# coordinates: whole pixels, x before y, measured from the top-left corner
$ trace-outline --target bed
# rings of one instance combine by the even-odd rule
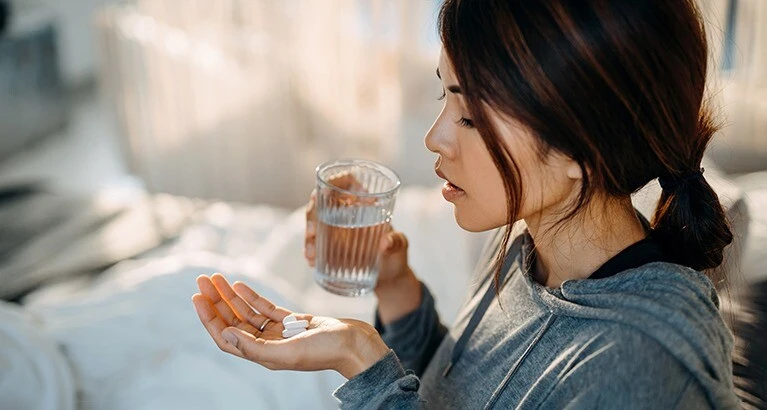
[[[250,284],[277,303],[294,310],[372,320],[374,298],[342,298],[323,291],[315,284],[302,256],[304,209],[289,210],[264,206],[248,206],[132,192],[78,200],[27,190],[26,199],[16,199],[18,208],[38,207],[79,211],[69,218],[50,216],[44,221],[18,221],[17,225],[54,226],[23,241],[27,244],[14,250],[17,257],[0,265],[0,276],[6,284],[0,291],[6,300],[0,307],[3,317],[0,333],[0,358],[11,361],[10,372],[0,372],[1,408],[24,409],[210,409],[245,403],[261,403],[255,408],[336,408],[330,392],[344,381],[335,373],[274,372],[220,352],[200,324],[189,298],[196,290],[195,276],[219,271]],[[438,307],[447,320],[451,320],[461,301],[466,276],[484,235],[464,233],[453,223],[451,207],[442,201],[438,189],[410,188],[401,193],[394,217],[395,225],[409,235],[413,249],[410,263],[440,296]],[[436,243],[432,238],[450,238]],[[6,200],[4,210],[14,203]]]

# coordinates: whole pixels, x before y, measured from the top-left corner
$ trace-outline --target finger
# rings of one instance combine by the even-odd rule
[[[257,338],[236,328],[230,327],[224,331],[222,336],[228,340],[241,352],[243,357],[249,360],[260,364],[272,370],[287,369],[295,369],[297,362],[297,356],[295,353],[295,348],[287,344],[285,340],[266,340],[261,338]]]
[[[379,250],[382,252],[386,251],[392,243],[392,241],[389,234],[394,230],[390,223],[386,223],[381,234],[381,238],[379,244]]]
[[[306,207],[306,218],[307,222],[316,220],[316,207],[317,193],[315,188],[310,195],[310,199]]]
[[[304,256],[307,260],[310,266],[314,266],[315,251],[316,225],[316,189],[311,192],[310,200],[307,206],[306,213],[306,223],[304,249]]]
[[[316,241],[316,219],[312,220],[308,219],[309,217],[307,215],[307,221],[305,233],[304,252],[304,256],[307,260],[310,266],[314,266],[315,253]]]
[[[344,172],[336,175],[331,178],[328,182],[332,185],[338,188],[346,190],[357,190],[363,187],[351,172]]]
[[[405,251],[407,250],[409,245],[407,237],[401,232],[397,231],[392,231],[386,235],[387,248],[386,246],[385,251],[388,254]]]
[[[220,295],[240,321],[250,325],[250,328],[246,327],[245,330],[253,334],[263,323],[267,317],[254,311],[252,307],[241,298],[236,293],[222,274],[217,273],[211,276],[211,280]]]
[[[208,298],[219,313],[227,325],[235,325],[240,322],[239,320],[228,304],[224,301],[215,285],[212,281],[211,278],[205,275],[201,275],[197,277],[197,284],[202,294]]]
[[[307,220],[305,231],[305,239],[308,240],[312,240],[316,237],[317,223],[316,219],[312,220]]]
[[[233,287],[236,293],[242,297],[246,302],[260,313],[275,321],[279,321],[280,322],[292,312],[276,305],[267,299],[261,296],[243,282],[238,281],[234,283]]]
[[[306,244],[304,250],[304,256],[312,267],[314,266],[316,255],[316,246],[314,241],[311,242]]]
[[[392,245],[392,240],[389,234],[388,233],[384,233],[381,237],[379,246],[380,252],[386,253],[391,245]]]
[[[234,345],[226,341],[222,336],[222,331],[229,326],[224,322],[211,302],[207,297],[202,294],[198,293],[192,296],[192,301],[197,312],[199,319],[218,347],[223,351],[241,357],[242,355]]]
[[[356,195],[362,193],[367,193],[368,191],[362,183],[350,172],[344,172],[330,178],[328,182],[332,185],[346,192],[342,192],[332,191],[330,194],[334,201],[335,202],[342,205],[351,205],[355,203],[360,203],[370,205],[374,204],[377,199],[374,198]]]

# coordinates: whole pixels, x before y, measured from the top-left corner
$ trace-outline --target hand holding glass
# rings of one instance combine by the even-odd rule
[[[329,161],[317,167],[317,180],[316,195],[312,204],[317,217],[316,234],[316,258],[314,275],[317,283],[329,292],[346,296],[359,296],[373,291],[378,277],[379,261],[379,242],[384,232],[388,229],[396,197],[400,187],[400,181],[396,173],[381,164],[364,160],[349,159]]]

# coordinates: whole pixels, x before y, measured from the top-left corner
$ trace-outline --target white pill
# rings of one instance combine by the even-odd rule
[[[297,319],[295,315],[294,314],[290,314],[283,319],[283,324],[286,324],[291,322],[295,322]]]
[[[303,328],[298,328],[300,329],[286,329],[282,331],[283,338],[289,338],[304,332],[307,330]]]
[[[284,325],[285,329],[306,329],[308,326],[308,321],[306,320],[297,320],[299,321],[284,323]]]

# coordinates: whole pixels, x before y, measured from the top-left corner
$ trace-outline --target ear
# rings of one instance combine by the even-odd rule
[[[583,176],[582,170],[580,166],[576,161],[569,159],[566,165],[566,173],[567,177],[573,180],[582,180]]]

